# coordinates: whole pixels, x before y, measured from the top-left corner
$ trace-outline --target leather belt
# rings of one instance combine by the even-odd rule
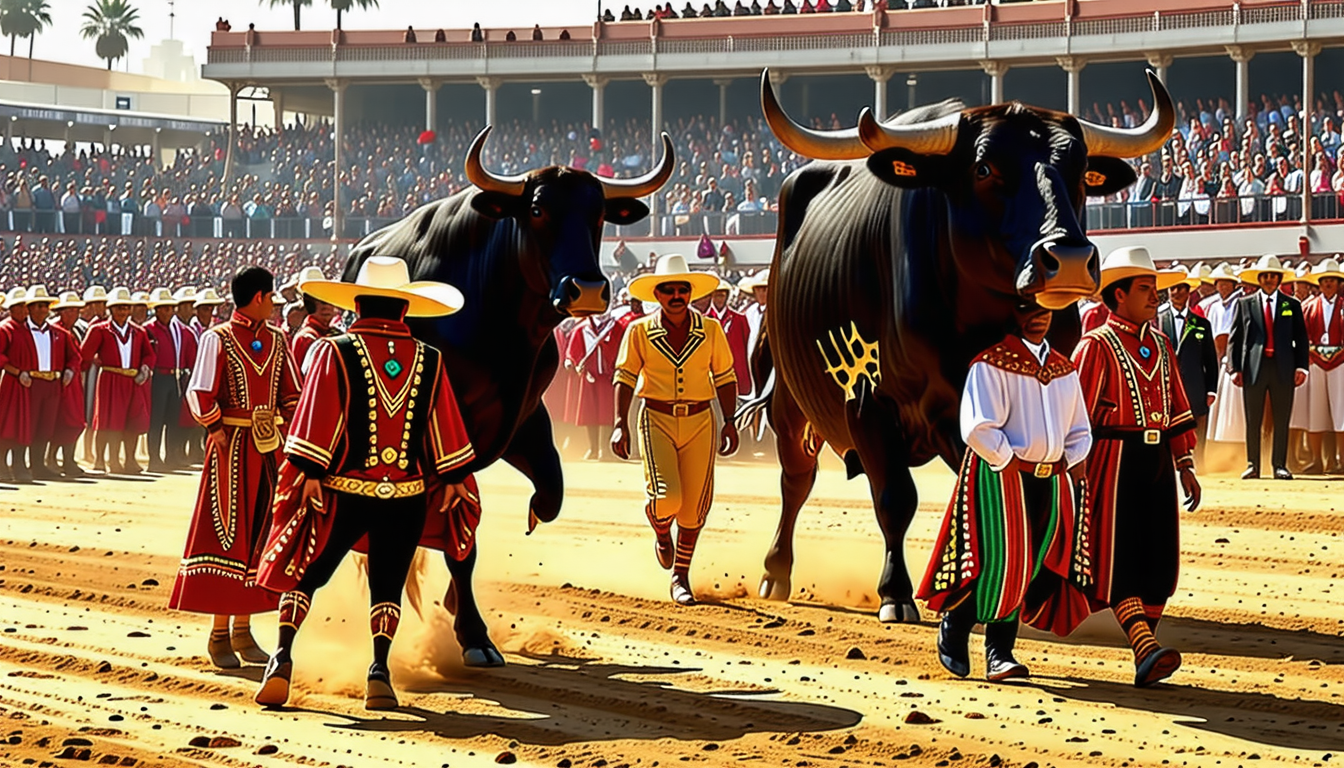
[[[226,426],[241,427],[253,427],[253,419],[249,416],[245,417],[239,416],[221,416],[220,423]],[[285,423],[282,417],[277,415],[274,419],[274,424],[281,425]]]
[[[1066,461],[1060,460],[1052,463],[1033,463],[1021,462],[1021,471],[1025,474],[1029,474],[1040,479],[1044,479],[1064,474],[1067,470]]]
[[[385,500],[413,497],[425,493],[425,481],[421,479],[397,482],[369,480],[330,475],[322,480],[322,486],[331,490],[349,494]]]
[[[106,367],[102,367],[101,372],[116,374],[132,378],[139,376],[139,371],[136,369],[122,368]]]
[[[644,406],[655,412],[679,417],[697,414],[709,409],[712,401],[704,401],[689,403],[678,403],[648,399],[644,399]]]
[[[54,381],[61,377],[61,372],[51,371],[27,371],[30,378],[46,381]]]
[[[1131,437],[1141,437],[1143,442],[1148,445],[1156,445],[1162,442],[1167,436],[1163,429],[1147,429],[1116,427],[1098,427],[1093,429],[1093,438],[1099,440],[1111,439],[1116,440],[1125,439]]]

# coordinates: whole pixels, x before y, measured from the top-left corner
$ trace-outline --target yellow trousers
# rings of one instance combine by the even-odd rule
[[[680,528],[693,529],[703,526],[712,501],[713,491],[713,477],[717,447],[714,412],[710,409],[688,416],[675,416],[641,409],[638,439],[641,452],[646,483],[646,511],[651,521],[670,523],[674,517]]]

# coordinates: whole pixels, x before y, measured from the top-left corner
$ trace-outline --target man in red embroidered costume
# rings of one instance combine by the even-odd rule
[[[206,288],[197,293],[193,306],[194,316],[189,324],[189,326],[198,339],[202,336],[204,332],[215,325],[215,314],[220,306],[224,304],[225,300],[219,296],[213,288]]]
[[[57,462],[57,451],[61,453],[62,465],[61,472],[66,479],[74,479],[86,476],[85,472],[78,464],[75,457],[75,446],[86,425],[84,375],[75,375],[62,391],[61,405],[52,445],[48,450],[48,463],[54,467]],[[76,292],[68,291],[61,294],[59,302],[52,306],[52,311],[58,315],[56,323],[71,333],[77,352],[87,334],[89,326],[80,320],[80,313],[86,304]],[[82,371],[82,358],[74,366],[75,371]]]
[[[82,331],[76,332],[76,336],[82,346],[92,325],[106,320],[109,316],[106,305],[107,291],[102,285],[90,285],[83,293],[84,305],[80,311],[80,324]],[[85,426],[93,424],[97,387],[97,381],[100,371],[98,365],[86,366],[82,375],[85,400]],[[95,467],[102,462],[101,457],[95,460],[93,431],[90,431],[84,442],[84,460]]]
[[[306,294],[302,294],[302,301],[306,316],[300,328],[293,336],[290,341],[291,354],[301,372],[305,372],[304,364],[309,350],[317,340],[339,335],[340,331],[331,325],[339,313],[338,309],[329,303],[318,300]],[[300,272],[298,278],[300,282],[317,281],[325,279],[318,267],[307,267]]]
[[[1070,633],[1089,612],[1110,608],[1130,641],[1136,664],[1135,686],[1147,686],[1168,677],[1180,667],[1181,657],[1175,649],[1160,646],[1154,634],[1166,602],[1176,589],[1179,563],[1179,514],[1177,479],[1190,511],[1199,505],[1201,490],[1194,471],[1195,427],[1171,344],[1150,322],[1156,317],[1159,291],[1182,279],[1182,272],[1157,272],[1146,249],[1128,246],[1112,253],[1102,262],[1101,294],[1111,314],[1104,326],[1084,336],[1074,355],[1093,427],[1093,448],[1086,467],[1091,506],[1074,529],[1068,588],[1059,593],[1034,624],[1062,635]]]
[[[564,367],[576,376],[575,401],[572,411],[574,425],[585,428],[588,439],[588,449],[584,456],[585,461],[602,459],[601,432],[604,427],[609,428],[613,425],[614,399],[612,377],[626,323],[621,325],[609,312],[580,319],[568,340],[563,359]]]
[[[62,391],[76,376],[81,360],[73,335],[64,329],[47,323],[51,306],[59,299],[50,295],[44,285],[37,285],[29,289],[21,300],[11,304],[11,320],[0,331],[0,366],[5,371],[0,389],[0,445],[13,451],[13,472],[18,482],[59,479],[60,474],[46,465],[47,447],[54,441],[62,403]],[[13,311],[21,305],[27,313]]]
[[[708,317],[716,319],[723,329],[733,356],[739,396],[748,396],[753,388],[750,370],[750,349],[747,344],[751,334],[750,324],[745,314],[731,308],[728,303],[730,295],[737,291],[737,287],[720,277],[719,287],[710,295],[710,303],[704,313]]]
[[[0,348],[7,348],[12,338],[17,331],[27,320],[28,311],[26,303],[27,288],[14,287],[0,297],[0,303],[7,311],[7,316],[0,320]],[[0,481],[11,482],[18,480],[25,483],[32,480],[27,475],[23,459],[23,449],[16,440],[5,439],[0,436]],[[0,372],[0,386],[9,377]],[[0,435],[5,431],[0,428]]]
[[[128,288],[118,287],[108,294],[109,319],[93,324],[81,347],[84,367],[99,366],[92,427],[95,435],[95,464],[101,464],[108,452],[106,468],[111,473],[138,474],[143,471],[135,460],[135,450],[139,435],[148,432],[148,401],[141,397],[140,386],[147,382],[155,360],[147,332],[130,320],[133,300]],[[123,465],[119,460],[118,451],[124,446],[126,459]]]
[[[1069,548],[1078,506],[1075,486],[1080,486],[1092,440],[1082,389],[1071,361],[1046,343],[1052,313],[1033,304],[1017,309],[1018,331],[973,360],[961,400],[960,425],[968,449],[918,596],[943,615],[937,643],[940,663],[957,677],[970,674],[968,640],[975,623],[985,624],[986,676],[992,682],[1028,676],[1029,670],[1012,657],[1019,618],[1033,619],[1048,595],[1068,576]]]
[[[281,440],[278,427],[290,421],[299,398],[298,377],[281,333],[265,322],[272,312],[273,274],[260,267],[244,267],[233,277],[231,289],[237,310],[229,321],[203,333],[185,397],[196,420],[208,430],[206,457],[185,550],[174,585],[169,608],[214,615],[214,622],[207,647],[212,663],[221,668],[240,667],[239,657],[250,663],[265,663],[269,656],[257,646],[250,629],[250,615],[275,609],[277,597],[257,584],[257,573],[274,493]]]
[[[475,457],[439,352],[413,338],[403,318],[451,315],[462,307],[462,294],[448,284],[411,282],[403,259],[373,256],[364,262],[355,283],[307,280],[299,288],[305,294],[360,315],[347,334],[314,344],[301,398],[285,444],[286,456],[259,579],[264,587],[281,593],[279,641],[255,699],[260,705],[279,706],[288,700],[294,642],[315,591],[327,583],[349,550],[366,537],[374,659],[367,676],[366,709],[389,709],[398,706],[388,667],[389,651],[399,623],[401,594],[418,543],[425,532],[428,508],[448,519],[447,530],[465,545],[480,511],[463,469]]]
[[[1312,455],[1311,464],[1303,474],[1338,474],[1342,471],[1341,458],[1344,454],[1344,303],[1340,299],[1339,289],[1344,281],[1344,272],[1336,258],[1326,258],[1316,267],[1310,279],[1320,288],[1320,293],[1303,303],[1303,312],[1310,348],[1310,363],[1307,393],[1309,400],[1309,423],[1308,440]],[[1335,433],[1335,444],[1330,456],[1323,456],[1326,433]]]
[[[149,468],[151,472],[164,472],[186,466],[185,446],[186,437],[180,426],[183,393],[188,382],[197,351],[196,339],[188,328],[177,320],[176,313],[178,302],[166,288],[158,288],[151,294],[151,307],[155,318],[145,326],[155,351],[155,363],[151,381],[150,428],[148,440]]]

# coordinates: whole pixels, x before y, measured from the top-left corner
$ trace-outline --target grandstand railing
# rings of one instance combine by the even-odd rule
[[[69,235],[124,235],[129,236],[299,240],[328,239],[332,236],[330,218],[282,217],[258,219],[237,219],[186,217],[185,221],[168,217],[148,217],[131,214],[114,215],[100,222],[79,213],[0,210],[0,232]],[[1086,226],[1089,231],[1285,223],[1302,221],[1302,196],[1296,193],[1289,195],[1229,197],[1139,202],[1090,202],[1086,207]],[[777,229],[777,211],[669,213],[658,217],[656,233],[649,218],[628,226],[605,225],[604,236],[615,238],[634,237],[773,236]],[[1313,222],[1344,221],[1344,192],[1313,194],[1311,218]],[[346,216],[340,239],[358,239],[399,220],[395,217]]]
[[[1171,9],[1151,0],[1047,0],[1021,4],[784,16],[767,16],[605,23],[594,24],[590,34],[579,28],[574,40],[559,40],[559,29],[546,29],[543,40],[503,40],[505,30],[487,30],[483,41],[469,41],[467,30],[452,30],[447,37],[454,42],[402,42],[403,31],[287,32],[215,32],[206,65],[332,62],[425,61],[556,58],[645,57],[666,54],[743,53],[959,45],[1005,41],[1037,41],[1312,21],[1344,18],[1344,0],[1189,0]],[[417,31],[420,40],[433,40],[433,31]]]

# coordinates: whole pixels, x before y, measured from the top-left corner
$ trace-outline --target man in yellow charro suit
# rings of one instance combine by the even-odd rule
[[[631,324],[624,338],[615,368],[616,411],[611,450],[623,460],[629,457],[630,440],[626,417],[633,397],[637,395],[645,402],[637,422],[646,483],[646,514],[654,530],[659,565],[672,569],[671,597],[680,606],[696,602],[689,584],[689,565],[712,500],[715,454],[730,455],[737,449],[738,435],[733,423],[737,394],[733,355],[719,322],[694,311],[689,303],[714,291],[720,281],[713,274],[690,271],[682,255],[670,254],[660,258],[654,272],[635,278],[628,287],[631,296],[647,303],[657,303],[662,309]],[[718,399],[724,420],[716,439],[715,416],[711,406]],[[675,520],[678,535],[674,546],[671,530]]]

